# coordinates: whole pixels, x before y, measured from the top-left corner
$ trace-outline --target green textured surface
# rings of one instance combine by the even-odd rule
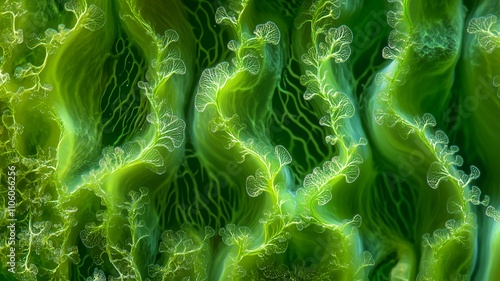
[[[53,0],[49,1],[7,0],[0,2],[0,226],[0,280],[456,280],[496,280],[500,274],[500,164],[500,109],[500,5],[498,1],[334,0],[177,0],[159,1],[119,0]]]

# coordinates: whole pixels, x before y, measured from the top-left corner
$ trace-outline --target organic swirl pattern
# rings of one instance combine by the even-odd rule
[[[498,1],[454,0],[444,1],[422,0],[175,0],[163,1],[115,0],[7,0],[0,2],[0,167],[0,222],[0,280],[452,280],[496,280],[500,274],[500,183],[498,142],[500,129],[500,5]]]

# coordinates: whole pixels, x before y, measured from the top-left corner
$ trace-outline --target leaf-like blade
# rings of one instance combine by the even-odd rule
[[[292,158],[291,156],[284,146],[280,145],[277,145],[275,148],[275,154],[278,159],[280,163],[280,166],[282,166],[290,164],[292,162]]]
[[[437,162],[433,162],[430,167],[427,174],[427,181],[430,187],[434,189],[438,187],[439,182],[444,181],[446,181],[448,176],[448,172],[444,166],[441,163]]]
[[[265,22],[267,23],[257,25],[255,30],[254,33],[257,37],[262,39],[267,43],[274,44],[272,45],[276,45],[278,44],[280,40],[280,36],[281,36],[277,25],[273,22],[271,21]]]

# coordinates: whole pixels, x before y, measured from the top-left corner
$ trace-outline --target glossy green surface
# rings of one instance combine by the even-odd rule
[[[0,280],[491,280],[500,276],[500,148],[500,29],[498,1],[334,0],[179,0],[157,1],[121,0],[52,0],[46,1],[10,0],[0,2],[0,183]]]

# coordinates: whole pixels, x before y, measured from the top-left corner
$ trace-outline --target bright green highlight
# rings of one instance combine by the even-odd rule
[[[500,6],[496,1],[320,0],[217,0],[136,1],[56,0],[45,1],[9,0],[0,3],[0,139],[1,225],[0,238],[1,280],[496,280],[500,258],[500,176],[496,169],[500,155],[498,145],[500,94]]]

